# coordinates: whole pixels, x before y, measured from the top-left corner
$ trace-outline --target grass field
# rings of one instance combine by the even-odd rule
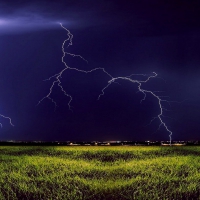
[[[18,146],[13,147],[3,146],[0,149],[0,200],[17,199],[32,199],[36,200],[43,199],[45,200],[50,199],[70,200],[83,199],[91,200],[102,199],[102,200],[133,199],[149,200],[154,199],[200,199],[200,147],[189,147],[185,146],[177,147],[139,147],[135,146],[105,147],[92,146],[88,147],[46,147],[32,146],[34,147]]]

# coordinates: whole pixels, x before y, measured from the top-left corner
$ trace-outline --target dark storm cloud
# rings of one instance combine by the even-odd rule
[[[172,1],[168,0],[160,1],[152,0],[154,1],[146,1],[142,0],[138,6],[136,10],[135,8],[136,13],[134,14],[138,15],[141,21],[139,29],[140,34],[146,36],[153,36],[166,35],[180,33],[187,32],[195,30],[199,30],[200,26],[199,20],[200,18],[200,2],[196,0],[186,1],[188,0],[180,0]]]

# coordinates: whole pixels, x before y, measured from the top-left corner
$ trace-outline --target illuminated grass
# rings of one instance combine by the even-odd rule
[[[98,199],[179,199],[200,199],[200,147],[104,147],[27,147],[0,147],[0,199],[53,199],[74,199],[89,199],[93,200]]]

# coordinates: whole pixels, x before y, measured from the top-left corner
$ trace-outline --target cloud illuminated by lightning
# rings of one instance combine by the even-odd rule
[[[116,77],[114,77],[103,68],[94,68],[91,70],[83,70],[76,68],[69,67],[65,61],[65,56],[68,55],[82,59],[82,60],[87,62],[87,60],[82,57],[82,56],[70,53],[65,51],[65,48],[67,48],[72,45],[73,45],[73,36],[70,31],[66,28],[60,22],[60,26],[67,32],[68,38],[63,41],[62,46],[62,52],[63,54],[61,60],[64,65],[64,68],[58,73],[52,76],[45,80],[53,80],[52,84],[47,95],[42,98],[38,103],[37,105],[40,104],[43,100],[48,99],[54,104],[56,110],[57,105],[56,101],[51,97],[53,91],[56,86],[59,87],[63,94],[69,98],[68,102],[68,106],[71,111],[71,103],[73,99],[71,95],[66,92],[62,85],[61,79],[64,72],[68,70],[73,70],[84,73],[91,73],[98,70],[103,71],[110,79],[107,85],[102,89],[102,93],[98,96],[98,100],[100,100],[101,96],[105,95],[105,90],[113,83],[118,83],[115,81],[120,80],[124,80],[138,85],[138,92],[140,92],[144,95],[142,99],[141,100],[141,104],[146,98],[147,94],[149,94],[153,96],[157,100],[159,107],[160,111],[158,115],[151,120],[151,122],[156,119],[158,119],[160,123],[158,129],[159,129],[162,125],[165,129],[169,134],[170,143],[171,145],[172,135],[172,131],[170,131],[168,127],[164,121],[163,120],[164,116],[163,113],[165,109],[162,104],[164,102],[168,102],[167,100],[161,99],[163,97],[156,95],[156,92],[161,92],[159,91],[154,92],[150,90],[146,90],[142,88],[142,84],[146,83],[152,79],[157,77],[157,73],[153,72],[152,75],[140,74],[131,74],[130,76],[120,77],[122,76]],[[138,76],[148,77],[144,80],[140,80],[134,79],[132,77],[137,75]]]
[[[0,14],[0,35],[9,34],[18,34],[26,32],[30,32],[43,30],[48,29],[57,29],[58,20],[54,18],[52,18],[48,16],[44,16],[41,14],[35,13],[30,11],[28,12],[17,13],[10,16],[4,16]],[[69,26],[70,26],[74,23],[76,23],[71,20],[68,20],[63,22]]]
[[[40,17],[34,17],[30,19],[31,18],[24,17],[8,18],[1,18],[1,15],[0,17],[0,35],[7,34],[7,33],[12,34],[21,33],[25,32],[36,31],[44,29],[56,29],[57,27],[57,23],[54,21],[49,20],[51,19],[47,19]]]
[[[0,26],[2,26],[8,24],[8,21],[4,20],[5,19],[0,19]]]

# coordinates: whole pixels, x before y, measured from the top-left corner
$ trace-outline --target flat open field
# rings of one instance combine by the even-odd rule
[[[94,200],[99,199],[103,200],[132,199],[150,200],[155,199],[200,199],[200,147],[189,147],[185,146],[177,147],[140,147],[135,146],[105,147],[93,146],[85,147],[69,147],[16,146],[12,147],[3,145],[0,149],[0,200],[17,199],[32,199],[37,200],[42,199],[46,200],[49,199],[72,200],[81,199]]]

